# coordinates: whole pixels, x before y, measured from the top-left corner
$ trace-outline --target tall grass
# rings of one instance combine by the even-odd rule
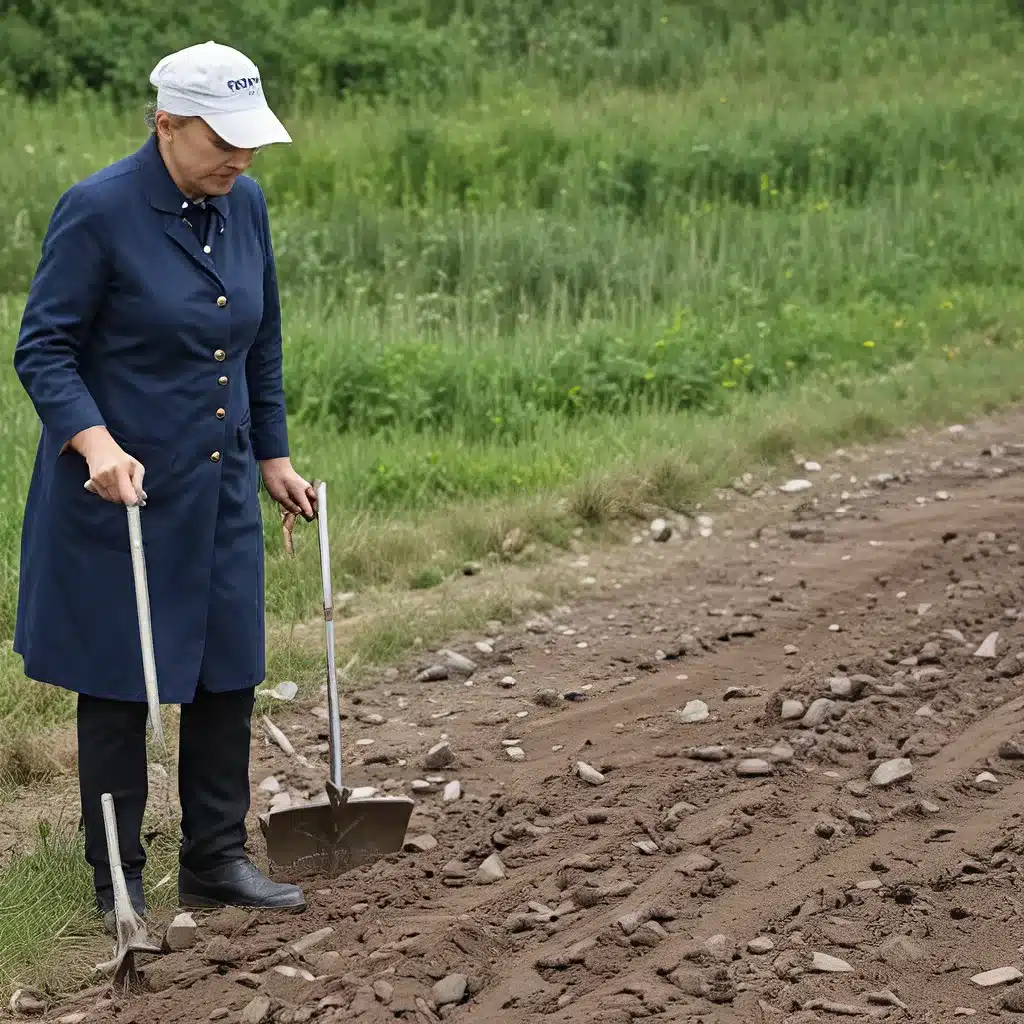
[[[339,559],[341,586],[404,579],[436,559],[420,542],[408,545],[409,562],[368,557],[366,537],[396,516],[413,522],[456,502],[516,502],[522,495],[572,487],[582,474],[627,470],[701,418],[727,425],[758,396],[799,394],[805,386],[864,396],[864,382],[936,359],[965,363],[1000,349],[1012,354],[1021,337],[1024,216],[1024,118],[1019,107],[1024,20],[1003,0],[935,4],[898,0],[849,5],[817,0],[608,3],[580,0],[559,6],[540,0],[390,0],[371,17],[359,4],[320,25],[324,41],[339,26],[369,26],[391,41],[418,32],[456,57],[470,46],[465,73],[413,91],[394,81],[342,98],[297,84],[273,97],[296,141],[261,153],[254,168],[270,202],[285,314],[286,389],[297,461],[306,473],[330,477],[333,507],[353,544]],[[51,207],[63,188],[142,143],[142,105],[67,92],[54,102],[7,96],[0,215],[8,229],[0,250],[0,344],[9,353]],[[12,373],[0,377],[4,495],[0,514],[0,636],[12,628],[21,508],[37,431],[33,412]],[[280,579],[285,571],[271,530],[271,608],[286,619],[315,609]],[[449,560],[500,550],[499,530],[464,524],[446,546]]]

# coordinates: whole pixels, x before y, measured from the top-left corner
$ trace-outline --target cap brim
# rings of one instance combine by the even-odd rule
[[[255,149],[278,143],[290,143],[292,139],[280,120],[267,106],[241,111],[204,115],[204,119],[211,129],[232,146],[244,149]]]

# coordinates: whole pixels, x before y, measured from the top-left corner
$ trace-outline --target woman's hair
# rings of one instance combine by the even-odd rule
[[[155,99],[147,105],[145,113],[145,122],[151,133],[155,134],[156,130],[156,113],[158,108]],[[169,115],[172,123],[176,128],[188,122],[192,118],[178,115]]]

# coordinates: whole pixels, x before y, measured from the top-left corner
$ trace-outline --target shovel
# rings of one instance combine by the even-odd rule
[[[342,751],[334,637],[333,600],[327,527],[326,483],[316,482],[318,534],[322,584],[328,678],[328,697],[330,777],[325,783],[327,802],[311,806],[282,809],[260,818],[271,870],[284,879],[315,875],[332,877],[402,849],[414,802],[408,797],[362,795],[345,787],[342,780]]]
[[[135,953],[162,953],[161,947],[150,941],[145,924],[135,911],[127,890],[120,853],[114,804],[111,794],[105,793],[101,797],[110,870],[113,887],[116,936],[116,947],[114,959],[98,965],[96,970],[104,974],[113,973],[112,987],[122,992],[139,992],[143,988],[135,963]]]

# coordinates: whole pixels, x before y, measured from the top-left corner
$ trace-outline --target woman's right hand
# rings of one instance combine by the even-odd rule
[[[86,487],[109,502],[130,505],[145,501],[146,495],[143,489],[144,467],[139,461],[125,452],[103,426],[89,428],[75,435],[70,445],[83,456],[87,462],[90,478]]]

